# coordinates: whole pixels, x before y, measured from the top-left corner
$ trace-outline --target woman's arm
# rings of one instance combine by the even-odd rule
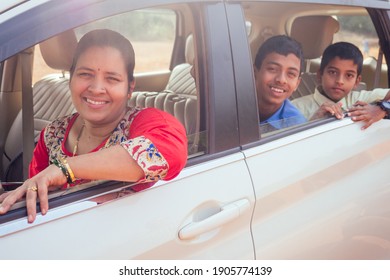
[[[89,179],[93,180],[98,179],[107,179],[129,181],[137,181],[144,177],[144,173],[140,166],[129,155],[121,146],[115,146],[93,153],[67,158],[67,160],[74,174],[78,178]],[[23,185],[12,191],[2,196],[3,201],[0,208],[0,214],[5,214],[11,207],[14,204],[26,194],[26,204],[28,215],[28,222],[31,223],[36,219],[36,201],[39,196],[41,212],[44,216],[49,209],[48,200],[48,193],[51,188],[66,184],[67,179],[60,168],[52,164],[42,171],[33,177],[25,181]]]
[[[184,128],[179,121],[166,113],[154,109],[150,111],[147,110],[135,118],[129,136],[134,137],[118,145],[112,146],[93,153],[72,157],[66,159],[69,167],[76,178],[94,180],[102,179],[134,182],[141,181],[156,181],[160,179],[171,179],[177,175],[185,165],[187,158],[187,141]],[[41,212],[44,216],[49,209],[48,200],[48,192],[52,188],[66,184],[68,179],[60,168],[52,164],[45,169],[26,181],[18,188],[1,197],[2,203],[0,210],[0,214],[6,213],[16,201],[26,195],[26,203],[29,223],[34,222],[36,215],[36,201],[39,196]]]
[[[116,145],[96,152],[67,158],[67,161],[76,178],[79,178],[93,180],[111,180],[135,182],[143,178],[144,176],[144,171],[122,146]]]

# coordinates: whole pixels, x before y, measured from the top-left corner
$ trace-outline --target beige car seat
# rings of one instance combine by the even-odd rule
[[[129,106],[137,106],[142,108],[147,107],[154,107],[166,111],[174,116],[185,126],[189,144],[189,154],[194,154],[197,150],[197,143],[199,127],[199,112],[196,83],[191,73],[194,60],[194,47],[193,36],[191,33],[186,40],[185,54],[186,62],[178,65],[174,67],[171,73],[165,90],[161,92],[134,92],[129,102]]]
[[[72,31],[68,31],[39,44],[42,56],[47,65],[52,68],[60,71],[60,73],[47,75],[33,85],[34,134],[35,142],[37,142],[40,132],[48,123],[58,117],[70,114],[74,111],[69,89],[69,78],[68,71],[71,65],[74,51],[77,44],[77,40],[75,35]],[[5,172],[4,177],[4,181],[23,181],[22,164],[23,138],[21,137],[22,133],[22,111],[20,111],[13,123],[8,134],[5,145],[5,154],[3,157],[3,164]]]
[[[304,16],[296,18],[293,22],[291,26],[290,36],[301,43],[306,64],[306,68],[303,73],[301,82],[297,90],[291,95],[290,100],[303,96],[314,93],[314,89],[319,84],[316,76],[316,72],[312,70],[310,63],[314,60],[318,61],[326,47],[333,43],[333,35],[339,31],[339,22],[331,16],[325,16],[319,15],[317,16]]]
[[[35,83],[33,88],[34,108],[34,125],[35,133],[39,133],[49,122],[59,117],[67,115],[75,111],[71,98],[69,87],[69,70],[71,66],[74,54],[77,44],[77,40],[76,36],[72,30],[62,33],[39,44],[42,56],[47,65],[52,68],[61,71],[62,73],[50,74]]]

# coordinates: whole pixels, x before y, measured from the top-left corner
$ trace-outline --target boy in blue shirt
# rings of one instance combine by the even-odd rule
[[[284,128],[306,122],[306,118],[302,114],[288,99],[297,88],[300,83],[304,60],[301,45],[295,40],[285,35],[278,35],[270,38],[263,43],[259,49],[256,56],[254,66],[254,74],[256,85],[260,123],[262,132],[270,131]]]

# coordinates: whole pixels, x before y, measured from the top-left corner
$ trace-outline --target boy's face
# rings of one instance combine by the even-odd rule
[[[290,97],[291,95],[297,88],[301,79],[300,76],[300,59],[293,54],[289,54],[286,56],[274,52],[267,55],[261,64],[260,69],[254,68],[254,72],[259,108],[262,106],[271,106],[277,110],[284,101],[286,99]]]
[[[324,92],[328,98],[335,102],[339,101],[350,93],[360,83],[361,77],[357,72],[358,66],[350,59],[341,59],[338,57],[334,57],[324,69],[322,76],[319,72],[317,74],[321,82],[322,87]]]

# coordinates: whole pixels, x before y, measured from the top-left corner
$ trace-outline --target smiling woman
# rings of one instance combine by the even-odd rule
[[[14,203],[25,195],[29,222],[34,222],[36,215],[36,202],[39,197],[42,215],[48,211],[48,191],[58,187],[67,188],[79,183],[91,180],[116,180],[133,182],[154,183],[160,179],[169,180],[177,176],[186,163],[187,157],[187,143],[185,130],[179,121],[169,114],[154,108],[143,109],[135,108],[127,108],[127,102],[131,95],[135,84],[133,75],[135,56],[131,43],[117,32],[105,29],[90,31],[78,43],[70,73],[70,87],[73,103],[77,111],[76,113],[57,119],[48,125],[41,133],[30,167],[29,179],[17,189],[0,196],[1,205],[0,214],[6,213]]]
[[[0,199],[5,214],[0,215],[0,259],[116,259],[300,259],[390,259],[389,212],[390,120],[380,120],[362,132],[362,124],[347,116],[340,120],[332,116],[296,124],[290,123],[290,103],[302,96],[312,95],[318,83],[314,75],[320,66],[320,57],[326,47],[338,40],[354,43],[351,33],[362,35],[356,17],[363,16],[372,23],[384,56],[363,64],[362,80],[370,91],[375,83],[387,89],[390,48],[386,47],[390,39],[389,1],[261,0],[232,1],[210,0],[85,0],[32,0],[0,14],[0,171],[4,191]],[[271,47],[262,63],[256,64],[256,54],[269,38],[279,35],[292,38],[302,44],[305,66],[299,53],[280,53],[275,51],[286,46],[283,42]],[[44,65],[53,69],[48,75],[39,75],[37,50],[41,50]],[[134,79],[129,74],[135,56]],[[35,146],[34,157],[28,179],[28,169]],[[8,176],[11,168],[21,177]],[[124,42],[125,57],[119,42]],[[352,27],[347,29],[346,16]],[[265,124],[271,131],[262,131]],[[76,46],[79,50],[74,62]],[[37,75],[32,84],[31,75]],[[289,97],[298,84],[298,89]]]

